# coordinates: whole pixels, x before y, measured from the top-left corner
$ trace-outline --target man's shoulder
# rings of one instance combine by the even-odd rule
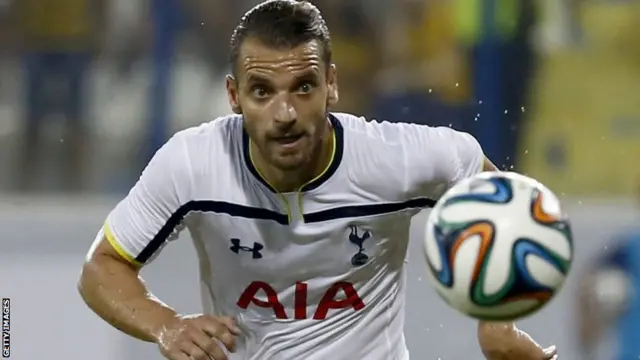
[[[392,145],[396,145],[401,141],[403,134],[407,132],[409,124],[388,122],[347,113],[332,113],[339,121],[342,125],[345,131],[345,135],[351,139],[353,143],[372,143],[377,146]]]
[[[184,140],[208,139],[212,137],[217,138],[215,137],[225,136],[237,132],[242,126],[242,119],[241,115],[230,114],[230,115],[221,116],[209,121],[183,129],[175,133],[174,137]]]
[[[226,115],[203,123],[199,125],[193,126],[177,131],[167,142],[164,146],[165,154],[170,154],[171,158],[178,158],[185,162],[196,168],[203,164],[210,164],[214,163],[219,166],[229,164],[239,152],[241,147],[242,125],[242,118],[237,115]]]
[[[404,157],[410,143],[412,130],[410,124],[381,121],[345,113],[332,113],[344,129],[345,157],[348,162],[355,162],[362,170],[362,176],[372,176],[371,172],[378,171],[380,175],[385,175],[394,170],[398,173],[403,173]]]
[[[395,123],[384,120],[380,120],[343,112],[332,112],[331,115],[338,119],[345,129],[346,130],[351,130],[356,131],[366,129],[398,129],[404,127],[403,123]]]
[[[370,120],[363,117],[345,113],[331,113],[338,120],[344,131],[344,154],[343,158],[344,168],[350,183],[349,187],[356,187],[376,196],[382,200],[389,201],[404,200],[403,189],[405,181],[405,167],[403,142],[398,131],[398,125],[392,123]]]
[[[368,118],[347,113],[337,113],[332,113],[340,122],[343,126],[347,135],[357,140],[358,139],[364,141],[373,142],[379,145],[385,144],[390,145],[406,144],[408,138],[414,137],[420,133],[434,133],[452,131],[454,130],[447,127],[434,127],[429,125],[400,122],[394,122],[386,120],[381,120],[373,118]]]

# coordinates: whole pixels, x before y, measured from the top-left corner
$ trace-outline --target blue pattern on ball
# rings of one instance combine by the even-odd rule
[[[553,289],[540,283],[533,278],[526,264],[526,256],[533,255],[539,257],[557,269],[558,271],[563,272],[561,267],[554,259],[545,248],[529,239],[518,239],[513,246],[513,252],[514,270],[519,273],[518,281],[511,288],[519,293],[523,293],[545,291],[553,291]]]
[[[495,192],[490,194],[484,193],[476,193],[460,195],[447,199],[443,206],[447,206],[461,202],[470,201],[499,204],[504,204],[510,202],[513,197],[513,191],[509,179],[502,177],[493,177],[489,179],[480,179],[473,181],[470,185],[471,191],[489,182],[495,186]]]
[[[453,283],[452,269],[449,260],[449,254],[453,243],[452,239],[456,238],[459,231],[449,232],[445,232],[440,226],[434,226],[434,232],[440,258],[442,263],[441,270],[439,271],[435,269],[430,261],[427,262],[431,271],[441,284],[447,287],[451,287]]]

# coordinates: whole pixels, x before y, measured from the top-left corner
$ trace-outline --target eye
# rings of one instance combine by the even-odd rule
[[[267,96],[268,94],[268,89],[265,87],[261,85],[256,85],[251,88],[252,97],[253,96],[257,98],[263,98]]]
[[[300,93],[305,94],[311,93],[314,87],[314,84],[310,82],[304,82],[299,85],[298,90]]]

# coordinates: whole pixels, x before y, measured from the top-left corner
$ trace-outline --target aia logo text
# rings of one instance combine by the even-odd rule
[[[329,310],[336,309],[352,309],[357,312],[366,306],[352,283],[346,282],[337,282],[327,289],[317,306],[313,314],[308,314],[307,292],[308,284],[304,282],[297,282],[295,287],[294,304],[286,304],[293,305],[294,310],[293,314],[288,314],[280,300],[276,291],[268,283],[259,281],[253,281],[242,293],[237,302],[238,307],[246,310],[250,306],[255,306],[263,308],[271,308],[274,314],[277,319],[288,319],[292,318],[297,320],[308,319],[309,315],[316,320],[322,320],[326,318]],[[260,299],[255,296],[260,295]],[[265,298],[266,294],[266,301],[261,299]]]

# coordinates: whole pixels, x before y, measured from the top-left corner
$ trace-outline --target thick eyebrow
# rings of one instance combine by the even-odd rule
[[[317,80],[319,77],[319,73],[313,69],[309,69],[295,76],[295,82],[298,83],[302,81],[309,80]]]
[[[249,83],[269,83],[272,81],[267,77],[254,73],[250,73],[246,75],[246,82]]]
[[[295,76],[293,83],[297,85],[301,82],[306,81],[318,81],[320,74],[316,70],[312,69],[308,69],[301,72]],[[251,73],[246,74],[245,82],[248,84],[256,84],[254,83],[263,84],[271,84],[272,80],[268,77],[260,74],[251,72]]]

